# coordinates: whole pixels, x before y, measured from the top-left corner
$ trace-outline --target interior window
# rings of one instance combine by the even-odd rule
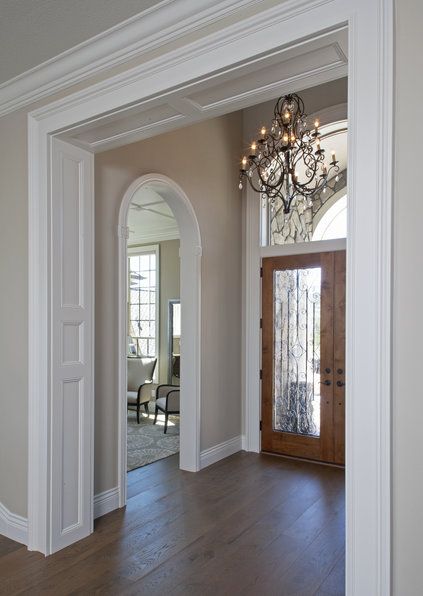
[[[155,357],[157,348],[156,344],[157,298],[157,256],[155,250],[141,251],[128,255],[128,347],[129,355]]]
[[[346,238],[347,234],[347,197],[345,194],[329,208],[317,224],[313,234],[312,240],[316,241],[342,238]]]

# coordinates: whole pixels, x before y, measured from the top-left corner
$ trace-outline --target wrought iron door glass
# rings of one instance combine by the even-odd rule
[[[273,282],[274,312],[273,413],[273,429],[277,431],[320,437],[320,321],[321,299],[321,267],[274,271]]]

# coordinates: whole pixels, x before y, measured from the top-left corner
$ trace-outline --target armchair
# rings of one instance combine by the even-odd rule
[[[148,406],[151,394],[151,385],[153,381],[153,376],[157,360],[156,358],[151,358],[143,357],[141,358],[127,357],[127,402],[128,410],[136,409],[137,415],[137,423],[140,424],[140,409],[142,404],[147,414],[149,413]]]
[[[158,385],[156,389],[155,416],[153,424],[156,424],[157,418],[159,411],[163,412],[165,416],[165,420],[164,433],[167,433],[168,419],[169,415],[174,414],[180,414],[180,386],[176,385],[162,384],[164,385]]]

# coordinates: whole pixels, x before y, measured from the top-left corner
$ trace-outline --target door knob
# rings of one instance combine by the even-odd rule
[[[343,372],[344,372],[342,368],[338,368],[337,371],[338,374],[343,374]]]
[[[345,382],[338,380],[337,383],[336,383],[338,387],[343,387],[345,384]]]
[[[320,382],[320,384],[325,384],[323,385],[329,386],[331,385],[331,381],[327,379],[327,380]]]

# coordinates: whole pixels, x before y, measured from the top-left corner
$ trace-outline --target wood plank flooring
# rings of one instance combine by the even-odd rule
[[[131,472],[128,477],[128,503],[126,509],[113,512],[96,521],[94,533],[87,538],[47,558],[7,539],[0,537],[0,594],[60,595],[97,594],[206,596],[210,595],[309,596],[340,596],[344,594],[345,541],[344,518],[344,472],[340,469],[266,455],[241,452],[196,474],[179,471],[177,455]]]

